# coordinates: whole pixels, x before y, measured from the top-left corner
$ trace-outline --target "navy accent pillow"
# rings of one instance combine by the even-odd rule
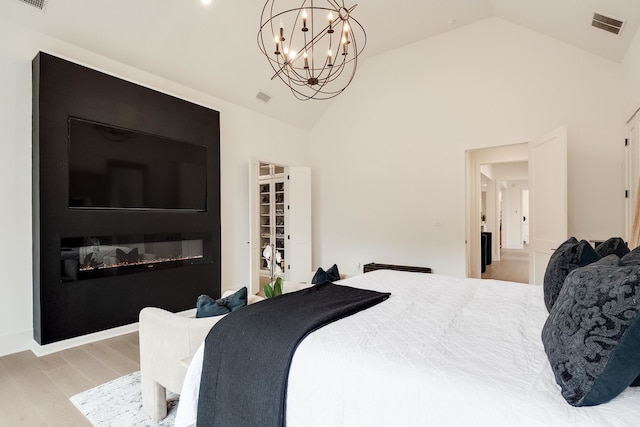
[[[323,283],[329,281],[327,277],[327,273],[322,267],[318,268],[312,279],[311,283],[314,285]]]
[[[340,280],[340,276],[337,265],[335,264],[326,271],[328,280],[333,282],[336,281]]]
[[[601,257],[605,257],[611,254],[615,254],[619,257],[622,257],[630,252],[630,251],[625,241],[620,237],[612,237],[596,246],[595,250]]]
[[[568,274],[576,268],[585,266],[600,259],[598,254],[588,241],[584,240],[578,241],[575,237],[571,237],[557,248],[552,255],[546,269],[543,282],[544,300],[547,310],[551,310]]]
[[[323,283],[328,281],[332,282],[340,280],[340,276],[337,265],[335,264],[326,271],[322,268],[318,268],[312,279],[312,284],[318,284]]]
[[[223,298],[216,300],[207,295],[202,295],[198,297],[196,305],[197,309],[196,314],[196,318],[217,316],[238,310],[238,309],[247,305],[247,288],[243,287],[235,293]]]
[[[637,380],[640,372],[640,266],[618,266],[610,262],[615,259],[608,257],[598,262],[572,271],[567,277],[542,331],[542,341],[556,380],[566,401],[574,406],[591,406],[608,402]]]

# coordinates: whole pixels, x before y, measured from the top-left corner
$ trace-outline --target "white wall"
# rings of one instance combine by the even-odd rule
[[[623,112],[625,121],[629,119],[634,112],[640,108],[640,30],[636,34],[622,62],[623,87],[625,99],[625,107]]]
[[[1,295],[0,300],[0,355],[24,350],[36,343],[32,340],[31,183],[31,61],[39,50],[48,52],[152,88],[220,111],[221,125],[222,289],[238,288],[249,283],[249,266],[248,165],[251,157],[262,158],[282,164],[309,165],[308,132],[282,123],[161,78],[12,24],[0,20],[0,183],[0,199],[2,203],[0,230],[3,242],[0,246]]]
[[[503,225],[502,229],[503,235],[503,247],[509,249],[523,249],[522,225],[523,219],[523,206],[522,191],[528,188],[528,180],[512,180],[506,182],[506,190],[504,193],[502,201],[502,213]]]
[[[465,276],[465,149],[527,142],[566,123],[569,135],[569,232],[583,238],[593,235],[619,235],[622,231],[622,151],[620,144],[623,134],[622,112],[623,104],[620,65],[497,18],[489,19],[367,60],[360,68],[351,86],[336,100],[311,132],[314,210],[314,267],[337,263],[342,272],[355,274],[359,262],[375,261],[430,266],[437,273]]]

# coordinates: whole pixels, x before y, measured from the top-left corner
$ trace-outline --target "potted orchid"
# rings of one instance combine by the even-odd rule
[[[282,271],[280,264],[282,260],[280,252],[276,249],[273,244],[270,244],[265,247],[263,251],[263,255],[270,273],[270,282],[262,287],[266,298],[282,295],[283,291]]]

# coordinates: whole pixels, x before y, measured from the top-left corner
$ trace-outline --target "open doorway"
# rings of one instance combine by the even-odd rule
[[[484,223],[482,232],[486,232],[486,220],[495,221],[491,216],[491,209],[486,207],[486,201],[496,199],[497,203],[496,209],[497,231],[495,246],[492,237],[487,241],[491,243],[496,254],[486,259],[481,272],[481,277],[487,279],[494,279],[528,283],[529,269],[529,255],[528,251],[529,231],[529,198],[528,175],[528,161],[517,161],[511,162],[481,164],[482,194],[481,198]],[[492,196],[491,192],[495,192],[497,197]]]
[[[467,213],[469,234],[468,255],[469,277],[490,278],[528,283],[529,272],[528,253],[529,227],[528,144],[524,143],[500,147],[471,150],[467,152]]]
[[[529,279],[527,283],[542,285],[544,274],[553,250],[567,238],[568,223],[567,218],[567,128],[562,126],[527,143],[465,151],[466,189],[466,245],[467,277],[481,278],[481,242],[482,238],[481,225],[481,166],[486,164],[528,161],[529,197],[529,204],[528,208],[530,212],[528,253],[529,257]],[[499,231],[502,224],[495,220],[491,222],[487,216],[487,225]],[[494,242],[491,247],[492,255],[496,254],[498,247]]]

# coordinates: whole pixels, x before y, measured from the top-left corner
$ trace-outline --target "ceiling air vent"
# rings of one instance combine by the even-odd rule
[[[594,12],[592,23],[592,26],[609,32],[614,34],[619,35],[621,31],[625,21],[614,18],[609,17],[596,12]]]
[[[263,92],[259,92],[256,97],[256,98],[265,103],[267,103],[270,101],[271,97]]]
[[[46,8],[47,4],[47,0],[18,0],[21,2],[36,8],[39,10],[44,12]]]

